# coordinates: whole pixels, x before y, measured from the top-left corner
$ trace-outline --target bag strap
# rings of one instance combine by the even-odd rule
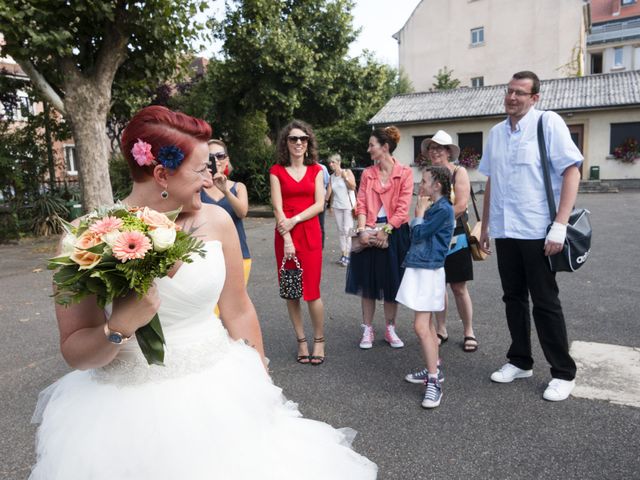
[[[288,260],[286,256],[283,256],[283,259],[279,270],[282,271],[286,269],[284,268],[287,261]],[[300,269],[301,269],[300,264],[297,258],[297,256],[294,256],[291,260],[295,262],[297,268]]]
[[[472,186],[470,186],[470,195],[472,200],[473,208],[475,213],[476,219],[479,223],[480,219],[479,213],[477,208],[477,204],[474,191]]]
[[[537,137],[539,150],[545,185],[547,200],[550,216],[550,221],[553,222],[556,216],[556,208],[555,201],[552,190],[550,172],[550,160],[549,160],[545,144],[543,128],[543,121],[544,111],[539,119],[537,129]]]

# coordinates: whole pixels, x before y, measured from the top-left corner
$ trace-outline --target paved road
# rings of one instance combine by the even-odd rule
[[[408,345],[402,350],[391,350],[379,338],[370,352],[357,349],[360,319],[358,299],[343,294],[345,270],[332,262],[338,256],[333,219],[328,216],[323,283],[323,293],[327,314],[327,363],[320,367],[300,366],[293,361],[296,347],[283,302],[278,296],[272,248],[272,220],[256,218],[247,220],[247,233],[255,260],[249,289],[260,316],[275,382],[282,387],[285,395],[298,402],[304,415],[340,426],[350,426],[360,431],[354,447],[380,465],[380,479],[640,479],[640,409],[578,398],[555,404],[540,399],[550,375],[536,339],[534,377],[508,385],[491,384],[488,377],[491,371],[503,363],[508,341],[495,260],[475,264],[477,277],[471,286],[480,349],[474,355],[461,352],[462,327],[450,313],[449,333],[452,339],[442,348],[446,377],[443,404],[433,412],[420,409],[421,388],[402,381],[407,369],[419,364],[418,344],[411,330],[411,311],[401,309],[397,327]],[[0,479],[25,479],[33,462],[34,427],[28,423],[39,391],[68,370],[58,354],[57,335],[50,297],[50,273],[41,269],[51,252],[50,244],[36,242],[19,246],[0,246]],[[640,347],[638,262],[636,241],[640,237],[639,210],[640,192],[603,195],[582,195],[578,203],[592,210],[595,233],[593,252],[588,264],[577,274],[562,274],[559,279],[570,339]],[[382,318],[379,312],[375,323],[381,328]],[[313,450],[313,438],[308,438],[308,446]]]

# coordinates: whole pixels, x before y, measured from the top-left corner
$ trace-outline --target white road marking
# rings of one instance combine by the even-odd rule
[[[604,400],[619,404],[640,408],[640,348],[590,342],[574,341],[571,346],[570,352],[578,367],[576,386],[572,393],[573,396],[590,399]]]

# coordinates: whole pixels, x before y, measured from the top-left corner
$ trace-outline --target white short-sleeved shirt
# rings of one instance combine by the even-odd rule
[[[533,108],[518,122],[516,130],[512,132],[509,119],[494,126],[490,132],[478,170],[491,179],[490,202],[490,235],[494,238],[537,239],[545,238],[547,227],[551,221],[545,192],[544,179],[537,141],[537,121],[544,112],[543,126],[546,146],[551,165],[550,172],[555,199],[558,206],[562,181],[562,175],[565,169],[573,165],[579,166],[583,160],[582,155],[572,140],[567,126],[559,115],[551,111],[543,112]]]

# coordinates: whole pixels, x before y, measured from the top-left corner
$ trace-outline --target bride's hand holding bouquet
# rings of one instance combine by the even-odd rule
[[[129,329],[138,327],[135,333],[136,339],[148,363],[162,365],[164,360],[164,337],[157,313],[159,298],[153,286],[153,280],[166,276],[179,262],[191,262],[191,254],[205,255],[202,241],[184,232],[174,221],[180,211],[164,214],[148,208],[135,208],[118,205],[110,208],[100,209],[84,217],[77,226],[65,223],[67,233],[62,242],[62,254],[49,260],[48,269],[57,270],[53,278],[56,289],[54,296],[56,303],[67,306],[78,302],[94,294],[101,309],[118,299],[118,309],[114,310],[113,323],[110,327],[128,339]],[[122,314],[132,309],[136,311],[136,315]]]

